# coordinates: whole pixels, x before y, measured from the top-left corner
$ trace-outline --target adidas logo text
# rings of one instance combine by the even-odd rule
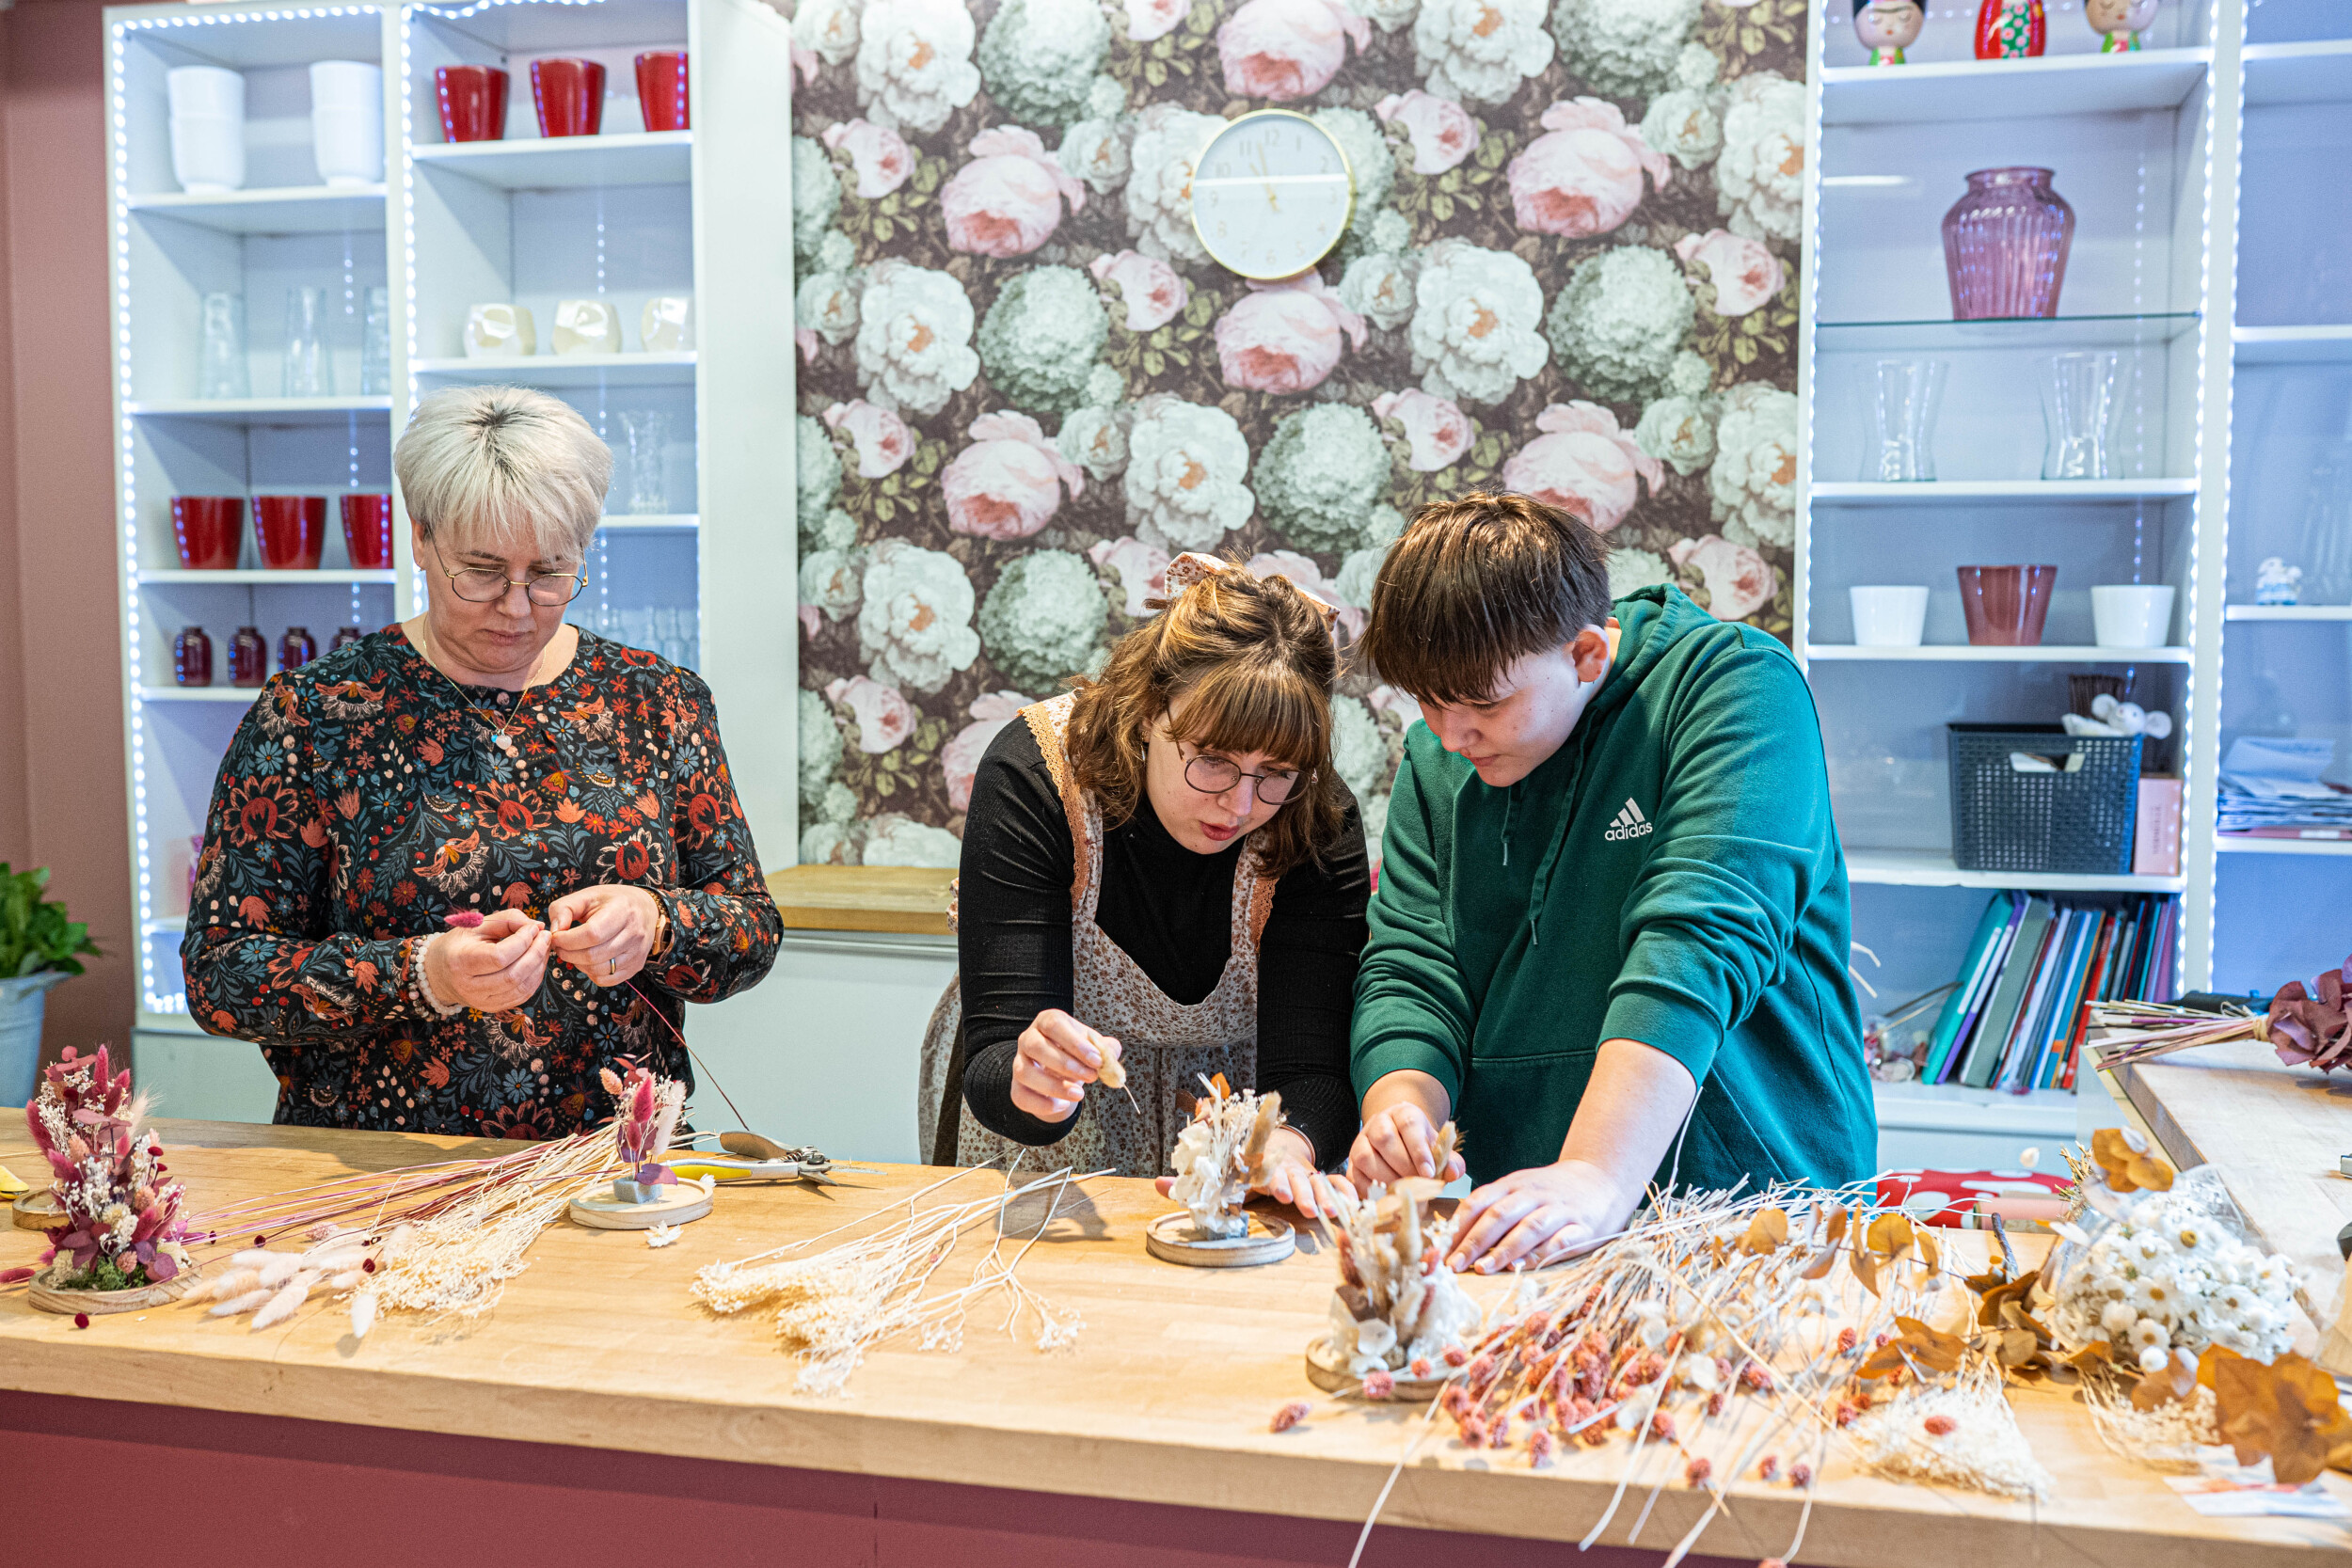
[[[1654,825],[1644,816],[1638,805],[1629,797],[1604,834],[1605,840],[1613,842],[1635,839],[1652,833]]]

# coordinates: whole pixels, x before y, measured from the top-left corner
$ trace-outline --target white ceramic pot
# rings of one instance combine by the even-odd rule
[[[0,1103],[24,1104],[30,1101],[38,1079],[46,990],[71,976],[61,971],[46,971],[24,977],[0,980]]]
[[[384,145],[382,71],[375,64],[333,59],[310,65],[314,156],[322,180],[331,187],[377,183],[384,178]]]
[[[2175,591],[2171,585],[2099,585],[2091,589],[2096,644],[2106,647],[2151,648],[2166,645]]]
[[[245,116],[245,80],[239,71],[217,67],[191,66],[172,69],[167,72],[167,103],[171,116],[193,115],[223,116],[242,121]]]
[[[1859,586],[1849,588],[1857,645],[1867,646],[1919,646],[1922,641],[1929,592],[1925,586]]]
[[[558,355],[619,353],[622,349],[620,321],[616,309],[608,301],[597,299],[561,300],[557,307],[551,350]]]
[[[246,179],[246,153],[243,119],[211,113],[171,116],[170,132],[174,175],[185,192],[215,194],[242,189]]]
[[[500,303],[477,305],[470,309],[464,338],[467,357],[529,357],[536,353],[535,324],[529,309],[518,305]]]
[[[691,296],[657,296],[648,300],[641,315],[641,346],[647,353],[682,352],[691,347]]]

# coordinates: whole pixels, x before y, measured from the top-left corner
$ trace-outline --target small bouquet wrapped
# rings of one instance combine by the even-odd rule
[[[180,1214],[184,1188],[167,1178],[161,1145],[146,1123],[146,1097],[133,1097],[129,1069],[114,1071],[106,1046],[92,1058],[67,1048],[62,1061],[47,1069],[40,1092],[25,1110],[31,1135],[54,1175],[52,1191],[63,1222],[46,1232],[52,1245],[42,1258],[46,1271],[10,1270],[0,1281],[33,1280],[32,1305],[53,1310],[110,1311],[146,1306],[183,1291],[194,1272],[184,1246],[188,1237]]]

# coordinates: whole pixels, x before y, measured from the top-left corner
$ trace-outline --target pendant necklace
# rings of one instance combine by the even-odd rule
[[[468,708],[490,729],[492,743],[512,762],[519,762],[517,745],[507,724],[494,719],[472,701],[463,687],[439,667],[428,652],[424,661],[449,684]],[[517,723],[524,718],[523,702],[532,684],[527,674],[525,689],[517,693],[516,707],[510,720]]]

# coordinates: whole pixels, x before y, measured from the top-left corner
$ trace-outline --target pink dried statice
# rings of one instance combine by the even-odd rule
[[[1365,1374],[1362,1380],[1362,1393],[1367,1400],[1385,1401],[1393,1397],[1395,1390],[1395,1380],[1392,1372],[1379,1368]]]
[[[1305,1402],[1293,1402],[1284,1405],[1276,1413],[1270,1424],[1270,1431],[1277,1433],[1285,1432],[1299,1424],[1311,1412],[1311,1406]]]

